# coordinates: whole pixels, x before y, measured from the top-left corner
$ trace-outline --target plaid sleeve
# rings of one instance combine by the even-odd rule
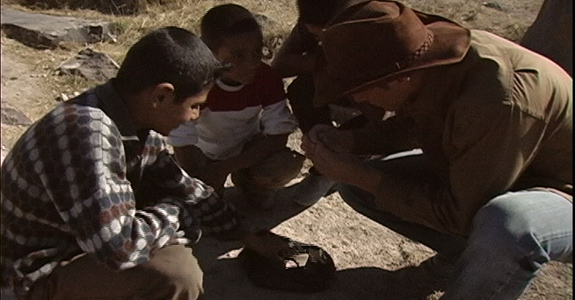
[[[165,245],[176,236],[176,232],[180,225],[179,221],[180,207],[169,203],[162,203],[136,211],[134,195],[130,182],[126,178],[126,167],[124,150],[118,129],[108,117],[99,109],[70,104],[63,106],[36,127],[34,134],[35,144],[38,149],[37,159],[40,163],[42,172],[41,178],[62,219],[68,224],[70,232],[74,234],[80,248],[115,269],[126,269],[149,260],[153,251]]]
[[[153,198],[145,201],[149,203],[162,202],[172,203],[180,208],[181,229],[186,233],[186,237],[194,241],[199,240],[200,234],[224,234],[237,230],[239,226],[235,211],[229,206],[225,200],[217,195],[212,188],[200,180],[189,176],[175,161],[172,155],[167,152],[164,140],[159,134],[152,132],[149,137],[144,150],[144,159],[148,165],[143,176],[141,185],[146,187],[142,197]]]

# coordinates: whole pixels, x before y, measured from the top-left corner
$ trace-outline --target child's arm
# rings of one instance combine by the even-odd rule
[[[221,168],[227,169],[228,174],[237,170],[250,167],[256,164],[272,154],[285,148],[289,134],[280,134],[278,135],[270,135],[255,139],[249,143],[244,147],[244,151],[236,156],[225,160],[216,164],[222,164]]]
[[[172,146],[176,160],[183,170],[184,169],[191,177],[197,177],[199,173],[205,166],[205,159],[199,159],[204,157],[203,153],[196,145],[198,141],[198,133],[196,127],[196,121],[188,121],[171,131],[166,142]]]
[[[190,176],[194,177],[198,176],[201,170],[204,166],[201,163],[197,158],[203,154],[200,149],[193,145],[186,145],[184,146],[173,147],[175,157],[177,161],[180,165]]]
[[[174,147],[174,154],[178,163],[190,176],[198,178],[215,189],[217,190],[223,186],[229,173],[231,173],[228,168],[224,168],[225,164],[218,162],[210,162],[201,149],[192,145],[185,145],[187,146]]]
[[[279,254],[289,250],[289,245],[284,241],[273,238],[273,235],[266,235],[258,234],[259,230],[247,227],[240,222],[234,209],[228,203],[202,182],[185,174],[166,151],[161,151],[142,179],[146,181],[145,186],[150,188],[144,192],[150,197],[154,197],[163,202],[175,205],[179,208],[180,225],[179,230],[184,230],[186,241],[178,238],[178,242],[197,242],[202,234],[213,235],[218,239],[227,240],[237,240],[243,243],[246,247],[259,253],[270,259],[277,259]]]

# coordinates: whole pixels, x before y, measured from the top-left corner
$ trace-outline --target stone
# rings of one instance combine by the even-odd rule
[[[44,9],[70,9],[74,10],[79,9],[85,9],[96,10],[106,14],[121,15],[131,15],[136,14],[146,9],[148,1],[153,1],[162,4],[170,0],[89,0],[18,0],[18,4],[34,8],[35,7],[41,7]]]
[[[2,6],[0,22],[2,30],[8,38],[14,39],[28,46],[39,49],[53,49],[59,47],[61,43],[71,42],[81,44],[87,44],[105,41],[116,41],[113,33],[114,25],[106,22],[43,14],[25,12]]]
[[[573,73],[573,2],[562,0],[544,0],[539,12],[535,20],[525,33],[520,43],[523,46],[547,57],[555,62],[563,68],[571,77]]]
[[[6,105],[3,102],[0,111],[1,109],[1,122],[2,124],[11,125],[20,125],[27,126],[32,124],[32,121],[22,112],[16,109]]]
[[[486,2],[482,5],[488,8],[495,9],[499,11],[505,11],[505,10],[499,3],[495,2]]]
[[[90,48],[85,48],[78,53],[75,57],[63,63],[57,68],[60,74],[64,74],[78,76],[97,82],[104,82],[114,77],[119,69],[120,66],[110,57],[104,53],[95,51]]]

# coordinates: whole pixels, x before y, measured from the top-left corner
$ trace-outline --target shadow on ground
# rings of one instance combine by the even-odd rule
[[[210,237],[206,237],[193,247],[204,273],[205,300],[241,299],[266,300],[270,299],[279,300],[297,299],[338,300],[348,300],[395,299],[424,299],[435,291],[444,289],[445,280],[438,280],[417,267],[407,267],[394,271],[387,270],[376,267],[362,267],[343,269],[338,269],[334,285],[326,291],[308,294],[294,293],[266,289],[255,286],[247,277],[237,258],[242,246],[239,242],[220,241]],[[230,196],[241,215],[245,217],[244,221],[254,226],[271,229],[286,220],[303,212],[305,208],[292,204],[288,201],[283,201],[271,211],[257,213],[236,198]],[[236,191],[226,191],[230,194]]]
[[[322,292],[308,294],[294,293],[283,291],[276,291],[258,287],[250,282],[236,257],[241,250],[241,244],[234,242],[221,242],[211,238],[206,238],[196,246],[194,250],[204,272],[205,300],[244,299],[262,300],[266,299],[283,300],[293,299],[342,300],[403,299],[424,299],[436,291],[441,290],[445,287],[445,280],[437,280],[421,271],[416,267],[408,267],[395,271],[390,271],[375,267],[363,267],[338,270],[336,274],[336,281],[330,289]]]

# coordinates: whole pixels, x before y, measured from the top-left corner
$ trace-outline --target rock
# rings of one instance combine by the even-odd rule
[[[484,2],[483,5],[484,6],[488,8],[495,9],[499,11],[504,11],[504,9],[499,3],[495,2]]]
[[[61,93],[56,99],[56,101],[60,102],[64,102],[69,100],[69,98],[65,93]]]
[[[11,125],[23,125],[27,126],[32,124],[32,121],[22,112],[18,110],[8,106],[3,103],[2,102],[1,113],[1,122],[2,124]]]
[[[131,15],[143,11],[147,6],[147,0],[112,0],[114,1],[106,0],[18,0],[18,4],[30,7],[40,7],[44,9],[92,9],[104,13],[118,15]],[[170,0],[153,0],[154,2],[159,3],[167,2]]]
[[[521,45],[545,56],[551,59],[559,65],[572,76],[573,74],[573,2],[560,0],[544,0],[539,12],[535,20],[525,33],[520,42]]]
[[[71,42],[81,44],[94,43],[104,41],[116,41],[112,31],[114,25],[104,22],[67,17],[49,15],[25,12],[12,9],[2,6],[0,22],[2,30],[7,37],[15,39],[28,46],[40,49],[53,49],[57,47],[62,43]]]
[[[97,52],[90,48],[87,48],[80,51],[74,58],[64,62],[58,68],[60,74],[76,75],[81,76],[87,79],[99,82],[103,82],[114,77],[119,69],[119,65],[110,57],[106,53]]]

